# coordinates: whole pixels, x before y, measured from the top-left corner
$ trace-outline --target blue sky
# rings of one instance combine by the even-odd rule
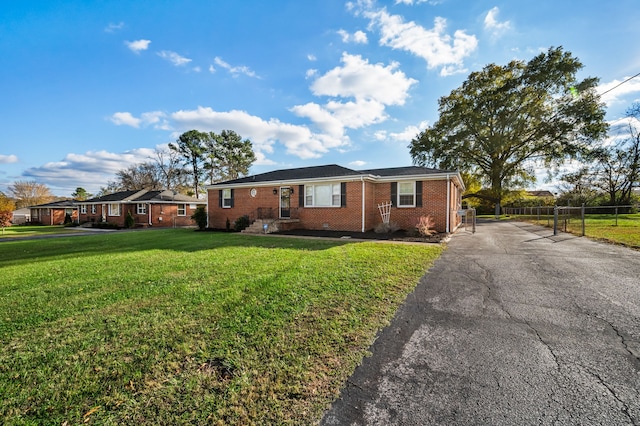
[[[0,192],[15,180],[33,180],[48,185],[54,194],[67,197],[79,186],[96,193],[118,170],[149,159],[160,148],[190,129],[209,131],[233,130],[252,141],[259,157],[250,172],[335,163],[357,169],[411,165],[407,144],[420,131],[437,120],[437,100],[462,84],[468,74],[490,63],[505,64],[513,59],[527,60],[552,46],[562,46],[580,59],[585,66],[579,77],[599,77],[601,93],[640,72],[640,10],[636,0],[596,1],[544,0],[528,1],[408,0],[368,1],[322,0],[58,1],[4,1],[0,18],[0,100]],[[618,120],[631,103],[640,99],[640,76],[605,94],[609,121]]]

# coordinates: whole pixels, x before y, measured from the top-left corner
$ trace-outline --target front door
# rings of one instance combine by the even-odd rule
[[[287,187],[280,187],[280,218],[285,219],[290,219],[290,212],[291,192],[291,188]]]

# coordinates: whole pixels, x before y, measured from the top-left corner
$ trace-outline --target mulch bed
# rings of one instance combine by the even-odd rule
[[[405,231],[399,231],[392,233],[377,233],[372,231],[364,232],[330,231],[332,230],[311,230],[297,229],[299,230],[281,231],[276,234],[283,235],[334,238],[345,238],[379,240],[433,243],[441,243],[447,237],[447,233],[441,233],[435,234],[429,237],[422,237],[411,235]]]

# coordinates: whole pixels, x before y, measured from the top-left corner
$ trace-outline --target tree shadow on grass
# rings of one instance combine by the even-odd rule
[[[355,241],[343,240],[331,240],[315,238],[279,238],[271,236],[257,236],[231,232],[196,232],[190,229],[164,229],[150,231],[115,231],[107,233],[76,235],[60,235],[55,237],[16,239],[6,240],[0,243],[0,267],[21,264],[25,261],[35,261],[47,259],[59,259],[96,256],[123,253],[131,253],[148,250],[162,250],[180,252],[194,252],[235,247],[247,247],[285,249],[308,251],[326,250],[334,247],[355,243]]]

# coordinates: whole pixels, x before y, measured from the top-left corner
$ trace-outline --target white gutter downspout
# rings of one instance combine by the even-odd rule
[[[447,189],[447,202],[446,209],[447,207],[446,220],[446,232],[449,233],[450,231],[450,216],[451,212],[450,203],[451,203],[450,196],[451,198],[450,189],[450,175],[448,174],[446,175]]]
[[[149,226],[152,226],[152,205],[149,201],[148,206],[148,211],[149,209],[148,216],[148,222]]]
[[[362,188],[362,218],[361,222],[362,224],[361,228],[361,232],[365,233],[365,204],[366,206],[365,199],[365,185],[364,178],[365,177],[361,176]]]

